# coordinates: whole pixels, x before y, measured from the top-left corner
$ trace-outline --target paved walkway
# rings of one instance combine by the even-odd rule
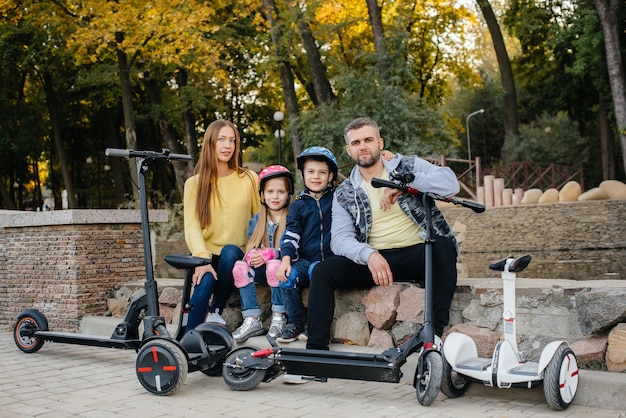
[[[503,397],[467,396],[455,399],[447,399],[442,394],[430,407],[423,407],[417,402],[414,387],[404,383],[396,384],[331,379],[326,383],[311,382],[304,385],[286,385],[279,381],[263,383],[250,392],[235,392],[229,389],[221,377],[210,377],[198,372],[189,374],[183,387],[174,395],[167,397],[155,396],[145,391],[136,378],[134,369],[135,351],[121,350],[54,343],[46,343],[38,353],[26,354],[17,349],[9,332],[0,332],[0,417],[65,417],[69,416],[100,417],[126,416],[131,417],[196,417],[219,416],[252,418],[257,417],[416,417],[420,416],[439,417],[626,417],[626,412],[574,405],[565,411],[552,411],[543,400],[507,399]]]

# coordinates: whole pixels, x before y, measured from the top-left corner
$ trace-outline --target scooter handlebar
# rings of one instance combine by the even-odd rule
[[[432,198],[432,199],[451,203],[465,207],[470,209],[476,213],[481,213],[485,211],[485,206],[475,202],[453,198],[447,198],[431,193],[424,193],[420,192],[416,189],[406,186],[390,181],[377,178],[372,178],[371,185],[376,188],[388,187],[397,189],[414,195],[425,194]]]
[[[160,152],[154,151],[139,151],[124,149],[107,148],[105,151],[105,155],[109,157],[130,158],[162,159],[175,160],[192,161],[193,157],[189,155],[183,154],[179,154],[171,153],[168,149],[164,149]]]

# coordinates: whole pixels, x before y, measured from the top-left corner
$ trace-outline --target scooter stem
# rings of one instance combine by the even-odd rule
[[[509,343],[519,357],[517,344],[516,331],[516,327],[515,323],[516,319],[516,292],[515,287],[516,273],[508,270],[514,260],[513,258],[508,258],[506,262],[504,269],[502,272],[503,290],[503,328],[505,341]]]

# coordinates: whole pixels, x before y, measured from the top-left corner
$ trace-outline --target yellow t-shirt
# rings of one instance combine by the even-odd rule
[[[209,258],[214,254],[219,254],[225,245],[232,244],[244,249],[247,241],[248,223],[252,216],[260,210],[260,201],[257,188],[256,175],[251,171],[247,170],[239,176],[236,172],[217,179],[217,190],[222,199],[217,197],[217,192],[212,195],[210,205],[211,223],[202,230],[196,211],[197,191],[199,175],[192,176],[185,182],[184,195],[184,228],[185,240],[192,255],[200,257]]]
[[[370,183],[363,181],[371,205],[372,213],[372,227],[369,234],[368,242],[371,247],[377,250],[408,247],[423,242],[423,239],[419,236],[420,228],[399,206],[397,202],[392,205],[390,209],[383,211],[380,207],[380,202],[384,194],[384,188],[373,188]],[[385,169],[381,178],[387,178],[387,173]]]

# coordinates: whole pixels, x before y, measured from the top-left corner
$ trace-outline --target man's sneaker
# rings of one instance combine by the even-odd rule
[[[205,322],[218,323],[222,325],[226,325],[226,324],[225,320],[221,317],[219,313],[219,308],[218,310],[217,308],[215,312],[209,312],[206,317]]]
[[[262,335],[265,331],[260,320],[252,316],[247,316],[244,320],[243,324],[238,328],[234,331],[232,335],[236,342],[242,342],[246,340],[251,337],[255,336]]]
[[[282,343],[289,343],[295,341],[302,332],[303,330],[292,323],[288,323],[285,327],[282,334],[275,340]]]
[[[281,379],[285,384],[303,384],[307,383],[311,380],[310,379],[306,379],[304,376],[291,374],[284,374]]]
[[[268,334],[269,337],[275,338],[281,335],[284,329],[287,322],[285,314],[277,312],[273,312],[272,318]]]
[[[298,340],[304,342],[308,342],[308,334],[305,330],[305,332],[303,332],[298,336]]]

